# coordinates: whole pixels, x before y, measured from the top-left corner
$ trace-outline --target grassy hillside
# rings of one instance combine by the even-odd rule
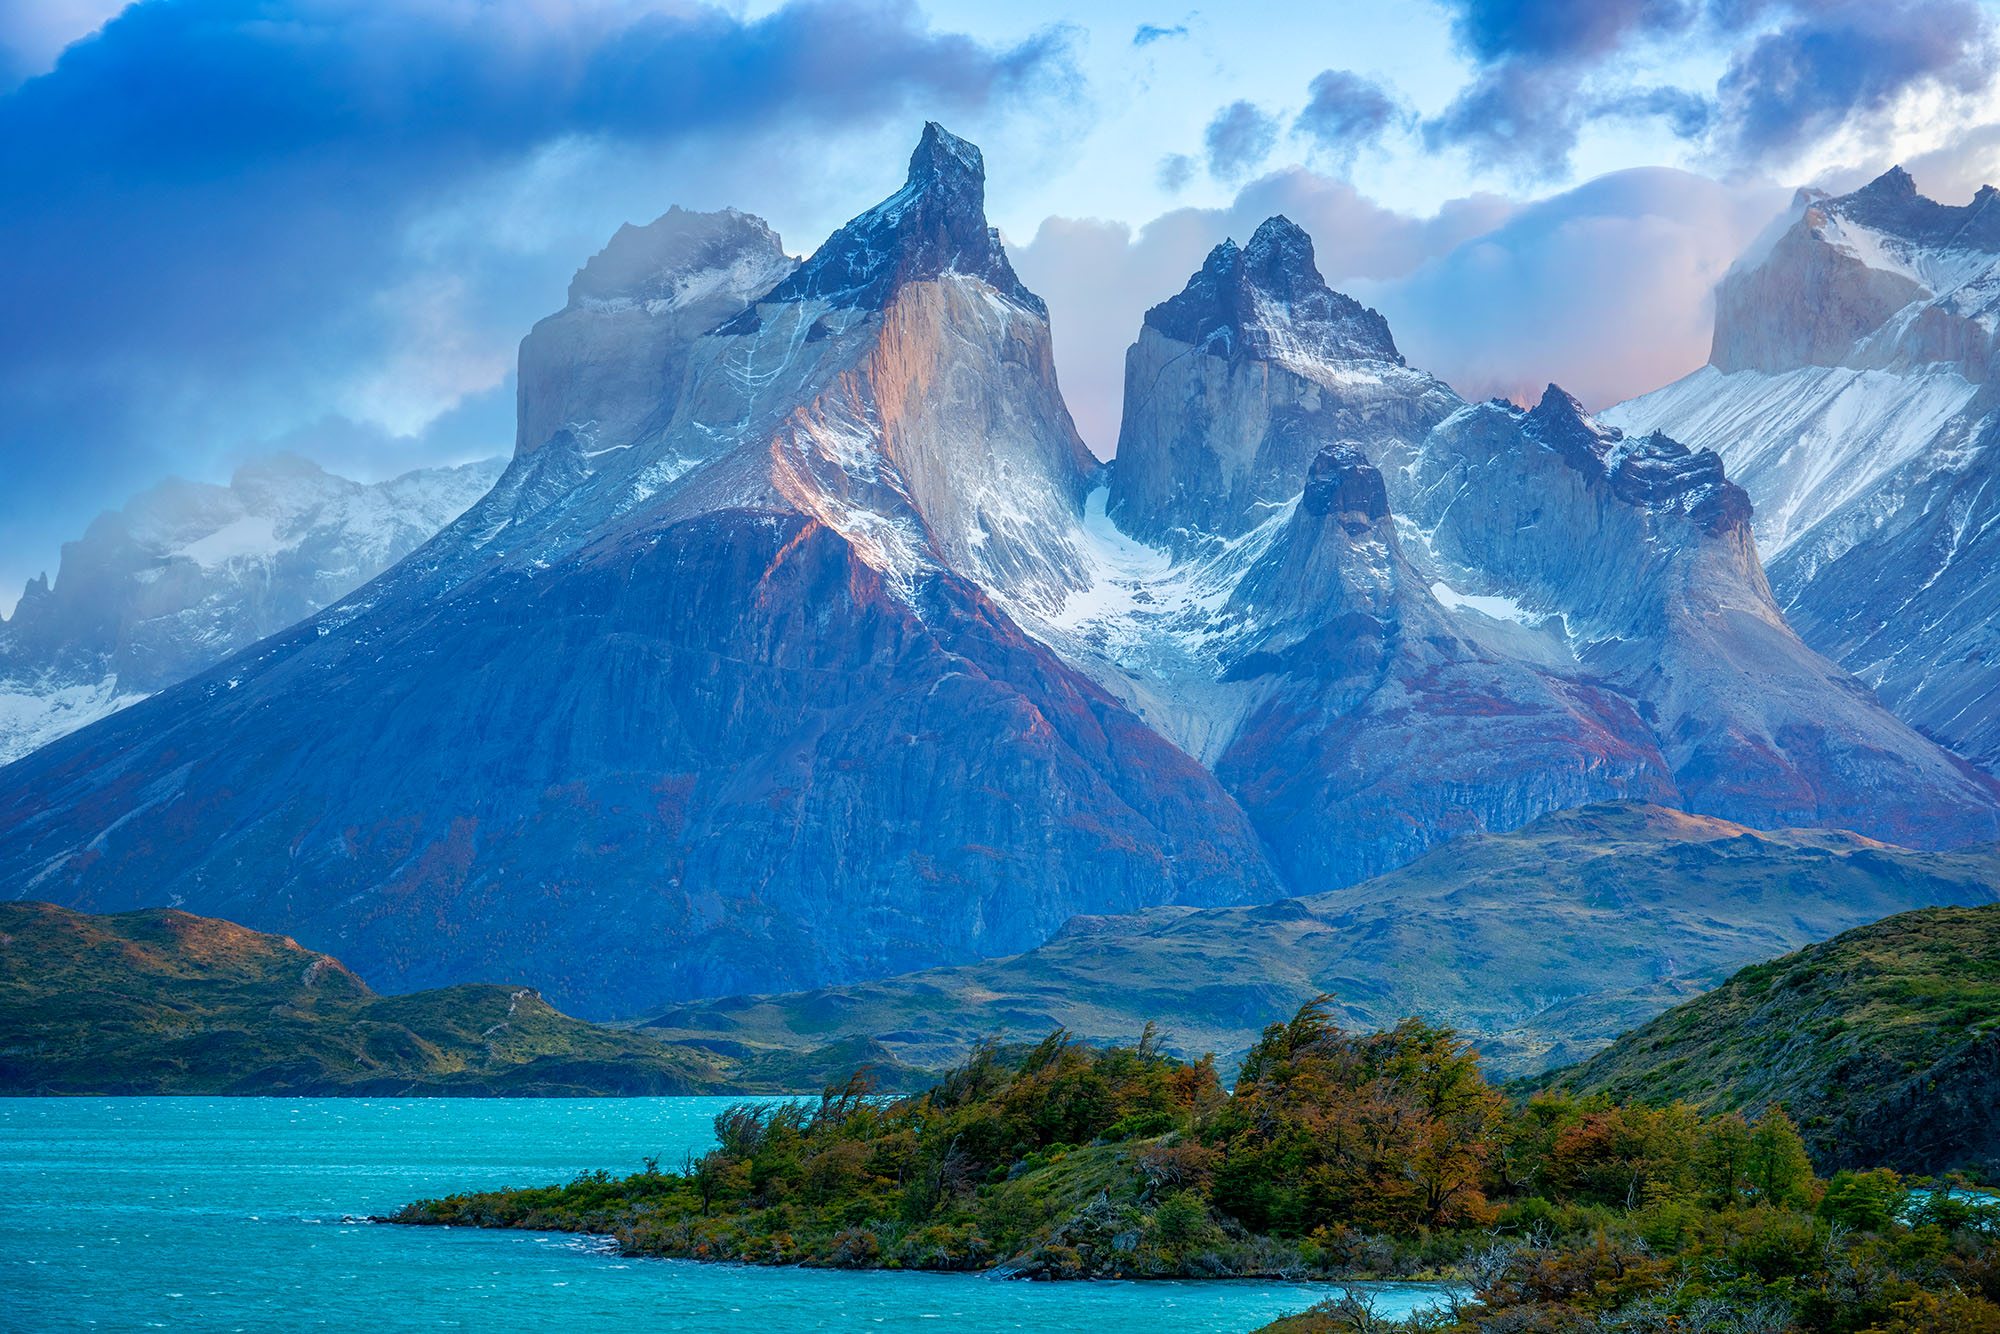
[[[378,996],[339,962],[286,939],[169,909],[91,916],[35,902],[0,902],[0,1094],[437,1094],[498,1095],[672,1094],[773,1088],[792,1075],[817,1091],[829,1069],[853,1053],[840,1051],[774,1068],[576,1020],[557,1011],[530,988],[469,984],[397,996]]]
[[[1682,1100],[1708,1111],[1756,1111],[1783,1104],[1798,1123],[1822,1169],[1885,1164],[1907,1171],[1938,1172],[1967,1166],[2000,1178],[2000,906],[1930,909],[1901,914],[1737,973],[1712,992],[1661,1015],[1578,1067],[1557,1073],[1549,1082],[1569,1092],[1662,1102]]]
[[[1057,1026],[1092,1038],[1132,1041],[1150,1015],[1170,1015],[1169,1047],[1188,1056],[1215,1050],[1230,1066],[1261,1029],[1322,992],[1335,997],[1334,1015],[1350,1029],[1383,1029],[1414,1013],[1469,1034],[1494,1072],[1514,1076],[1580,1060],[1647,1018],[1718,983],[1739,967],[1896,912],[1933,904],[1990,903],[2000,894],[2000,848],[1921,854],[1831,830],[1758,832],[1722,821],[1636,804],[1606,804],[1554,814],[1516,832],[1461,838],[1403,869],[1347,889],[1259,906],[1200,911],[1165,908],[1137,918],[1077,919],[1047,945],[1015,957],[796,994],[730,998],[669,1008],[639,1020],[642,1029],[679,1040],[724,1041],[770,1051],[865,1035],[903,1061],[935,1069],[955,1061],[981,1037],[1032,1038]]]

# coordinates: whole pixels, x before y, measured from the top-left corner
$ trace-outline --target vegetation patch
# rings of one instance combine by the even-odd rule
[[[1654,1106],[1544,1091],[1517,1103],[1487,1083],[1465,1038],[1414,1019],[1375,1035],[1344,1033],[1318,1000],[1264,1031],[1227,1094],[1209,1064],[1162,1053],[1151,1031],[1134,1046],[1094,1049],[1059,1031],[1025,1052],[982,1048],[925,1094],[885,1100],[856,1078],[810,1102],[734,1106],[717,1117],[715,1150],[620,1179],[593,1172],[562,1185],[464,1194],[410,1204],[385,1222],[593,1232],[615,1237],[624,1253],[772,1264],[1008,1272],[1029,1278],[1431,1278],[1450,1284],[1441,1307],[1399,1327],[1429,1330],[1792,1330],[1834,1333],[2000,1328],[2000,1216],[1962,1182],[1907,1181],[1887,1170],[1817,1179],[1800,1135],[1783,1111],[1703,1113],[1685,1102]],[[1393,1329],[1356,1296],[1273,1327],[1298,1331]]]

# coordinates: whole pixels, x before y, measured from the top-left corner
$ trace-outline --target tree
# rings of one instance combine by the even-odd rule
[[[1716,1207],[1727,1207],[1739,1202],[1743,1189],[1745,1168],[1750,1152],[1751,1131],[1739,1112],[1730,1112],[1713,1118],[1706,1123],[1695,1159],[1696,1178]]]
[[[1778,1207],[1788,1207],[1809,1203],[1814,1177],[1811,1163],[1804,1144],[1793,1123],[1781,1108],[1773,1106],[1760,1117],[1751,1131],[1744,1163],[1745,1174],[1760,1200]]]

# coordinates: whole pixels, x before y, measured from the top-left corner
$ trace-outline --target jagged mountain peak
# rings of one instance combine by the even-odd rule
[[[1309,234],[1290,219],[1281,214],[1272,216],[1259,225],[1242,253],[1242,270],[1246,279],[1271,295],[1285,297],[1314,292],[1327,286],[1315,262],[1314,248]]]
[[[1623,431],[1597,423],[1584,409],[1580,401],[1556,384],[1550,382],[1536,407],[1526,412],[1523,424],[1527,434],[1562,457],[1573,466],[1589,471],[1602,471],[1604,457],[1613,445],[1623,438]]]
[[[1991,185],[1982,186],[1969,204],[1945,205],[1920,193],[1913,177],[1898,165],[1850,194],[1825,199],[1814,206],[1821,216],[1833,215],[1885,234],[1913,246],[1970,250],[1985,253],[2000,253],[2000,210],[1990,207],[1997,193]]]
[[[1288,218],[1276,214],[1258,227],[1247,246],[1239,247],[1231,237],[1215,246],[1181,293],[1147,311],[1144,323],[1170,338],[1227,357],[1246,355],[1259,360],[1404,362],[1385,320],[1378,312],[1328,287],[1316,266],[1310,235]]]
[[[1885,199],[1917,197],[1918,193],[1914,179],[1899,163],[1893,166],[1848,197],[1853,198],[1862,196]]]
[[[955,272],[982,280],[1009,299],[1046,318],[1046,305],[1022,284],[1012,268],[996,230],[988,225],[984,209],[985,171],[979,148],[929,121],[910,160],[906,183],[895,194],[838,229],[802,266],[761,299],[767,302],[823,300],[840,307],[881,309],[903,285]],[[723,332],[745,332],[754,327],[747,315],[743,327],[727,326]]]
[[[1715,535],[1749,521],[1752,508],[1746,491],[1728,480],[1721,457],[1710,449],[1693,450],[1659,431],[1636,437],[1591,416],[1574,396],[1551,382],[1534,409],[1502,408],[1519,416],[1524,435],[1556,453],[1567,464],[1592,477],[1605,477],[1619,500],[1656,512],[1679,512],[1690,516],[1706,531]]]
[[[921,180],[946,188],[971,188],[979,191],[983,207],[984,167],[982,153],[976,145],[946,130],[936,121],[927,121],[909,163],[909,181]]]

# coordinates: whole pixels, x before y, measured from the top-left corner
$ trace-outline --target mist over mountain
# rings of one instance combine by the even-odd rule
[[[399,561],[477,500],[500,474],[501,459],[448,468],[419,469],[377,484],[354,483],[295,456],[277,456],[245,464],[225,488],[170,479],[95,521],[82,539],[67,544],[53,584],[46,575],[31,581],[10,618],[0,618],[0,765],[185,678],[333,603]]]

